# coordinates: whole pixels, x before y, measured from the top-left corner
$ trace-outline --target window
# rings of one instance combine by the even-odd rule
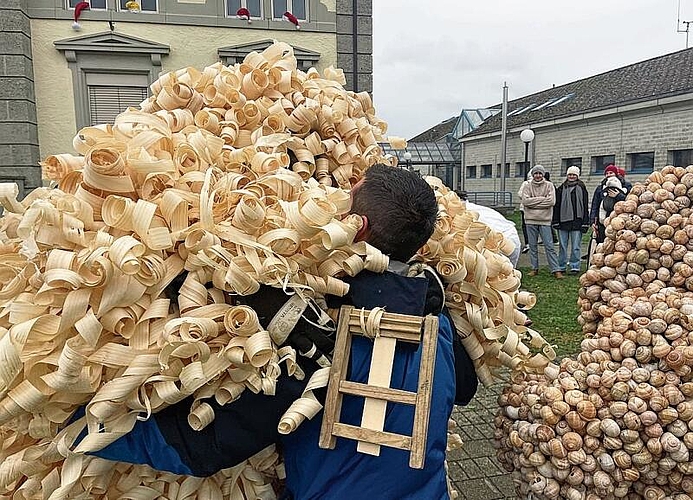
[[[628,159],[628,163],[630,167],[630,171],[633,173],[651,173],[654,169],[654,152],[645,152],[643,153],[632,153],[627,155]]]
[[[246,8],[250,11],[251,18],[262,18],[261,0],[226,0],[226,13],[227,17],[235,17],[238,10],[242,7]]]
[[[615,164],[615,155],[604,155],[602,156],[593,156],[591,159],[592,173],[599,174],[603,174],[604,170],[607,166],[611,164]]]
[[[304,21],[308,20],[307,11],[307,0],[273,0],[273,19],[282,19],[284,13],[287,11],[291,12],[297,19]]]
[[[492,176],[492,165],[488,164],[489,165],[481,165],[481,178],[491,178]]]
[[[519,178],[526,179],[528,173],[530,168],[530,162],[516,162],[515,167],[515,173],[514,177]]]
[[[87,84],[90,125],[94,125],[114,122],[116,116],[131,106],[137,107],[148,95],[148,78],[144,75],[126,75],[91,73],[87,75]]]
[[[693,164],[693,149],[685,149],[681,150],[675,150],[669,151],[669,163],[676,166],[686,167]]]
[[[553,98],[552,98],[542,104],[541,104],[535,108],[534,107],[534,111],[540,110],[546,107],[551,105],[559,99],[561,98],[559,97],[555,97]]]
[[[582,170],[582,158],[577,157],[575,158],[563,158],[562,161],[561,176],[565,176],[568,168],[571,166],[576,166]]]
[[[510,163],[506,163],[505,169],[504,172],[504,177],[509,179],[510,175]],[[496,166],[496,177],[500,177],[501,165],[499,162]]]
[[[508,117],[515,115],[518,115],[535,107],[537,103],[533,103],[528,105],[517,108],[508,113]]]
[[[90,0],[90,10],[106,10],[107,6],[106,4],[106,0]],[[74,9],[76,4],[83,0],[68,0],[68,9]]]
[[[547,106],[551,107],[555,106],[557,105],[572,98],[576,94],[572,93],[570,93],[558,99],[552,103]]]
[[[157,0],[135,0],[139,3],[141,12],[155,13],[158,11],[157,7]],[[129,0],[119,0],[119,11],[126,11],[128,10],[126,5]]]
[[[536,105],[537,104],[533,103],[521,109],[514,114],[518,115],[521,114],[535,107]]]
[[[471,165],[473,166],[466,166],[466,178],[471,179],[473,179],[477,177],[477,170],[476,165]]]

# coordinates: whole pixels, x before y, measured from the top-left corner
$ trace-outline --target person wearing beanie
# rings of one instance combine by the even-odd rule
[[[582,234],[587,232],[589,224],[588,195],[586,185],[579,179],[580,169],[576,166],[572,166],[567,169],[566,180],[556,189],[556,202],[553,211],[552,227],[558,231],[559,243],[558,264],[563,271],[568,265],[570,273],[575,274],[580,272],[581,244]]]
[[[612,176],[605,180],[602,195],[602,200],[599,207],[597,226],[597,242],[600,243],[604,241],[605,237],[605,221],[613,211],[614,207],[617,202],[625,200],[626,196],[626,192],[617,176]]]
[[[602,200],[603,191],[606,181],[611,177],[617,176],[618,172],[618,168],[613,164],[608,164],[604,171],[604,177],[598,186],[595,188],[592,199],[590,213],[590,220],[595,234],[597,234],[599,214],[599,210]]]
[[[555,278],[562,279],[563,275],[557,259],[556,253],[552,243],[552,234],[551,224],[555,202],[555,187],[551,182],[544,179],[545,169],[540,165],[536,165],[530,170],[531,180],[520,190],[520,200],[524,208],[524,213],[529,240],[530,261],[532,268],[529,274],[533,276],[537,275],[539,270],[538,247],[538,239],[541,234],[549,267]]]

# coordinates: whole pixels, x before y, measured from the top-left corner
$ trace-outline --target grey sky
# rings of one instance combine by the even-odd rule
[[[511,99],[653,57],[685,48],[685,34],[676,34],[677,0],[522,0],[432,0],[427,2],[408,0],[373,0],[374,88],[375,103],[378,115],[389,123],[389,134],[409,138],[445,119],[459,113],[460,109],[490,106],[501,101],[503,80],[507,80]],[[681,0],[681,19],[693,21],[693,0]],[[689,43],[693,47],[693,31]]]

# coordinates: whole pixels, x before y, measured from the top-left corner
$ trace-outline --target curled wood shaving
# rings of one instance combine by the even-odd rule
[[[361,225],[360,217],[349,215],[349,188],[375,163],[395,164],[378,146],[388,126],[376,117],[370,95],[345,91],[342,70],[298,71],[291,46],[277,42],[261,53],[251,52],[243,63],[228,67],[218,63],[201,71],[190,68],[164,74],[151,86],[152,95],[138,109],[128,108],[112,124],[83,128],[72,142],[78,155],[52,155],[42,163],[46,177],[57,183],[57,189],[37,188],[19,203],[16,185],[0,184],[0,203],[5,209],[0,231],[0,497],[93,498],[275,498],[274,481],[282,479],[282,468],[273,446],[240,465],[204,479],[155,472],[145,467],[109,463],[82,453],[102,448],[130,431],[136,422],[192,395],[189,424],[198,430],[213,422],[214,412],[204,400],[213,396],[221,405],[233,402],[245,390],[274,394],[280,371],[302,378],[293,348],[275,346],[252,309],[227,304],[227,296],[253,294],[263,284],[306,295],[346,295],[349,286],[339,278],[366,270],[381,272],[388,268],[388,258],[366,243],[352,243]],[[547,363],[529,353],[522,338],[534,332],[518,327],[522,314],[515,311],[520,277],[499,252],[508,252],[508,243],[466,211],[454,194],[437,184],[441,215],[436,232],[419,256],[439,270],[446,284],[446,295],[458,329],[484,383],[490,380],[489,370],[502,362],[529,370],[541,370]],[[308,390],[281,425],[286,432],[317,412]],[[173,305],[162,291],[183,271],[188,272]],[[77,408],[85,406],[86,415],[67,425]],[[531,345],[537,350],[545,347],[536,335]],[[84,428],[88,435],[77,445],[76,438]],[[528,308],[533,301],[524,295],[521,302]]]

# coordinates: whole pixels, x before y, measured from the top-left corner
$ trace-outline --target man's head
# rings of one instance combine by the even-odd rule
[[[541,165],[535,165],[530,171],[531,178],[535,181],[539,182],[543,180],[546,172],[543,166]]]
[[[605,177],[609,178],[610,177],[616,176],[618,173],[618,169],[615,165],[611,164],[605,168],[604,173]]]
[[[366,241],[393,259],[406,262],[425,244],[433,232],[438,213],[438,207],[433,190],[419,175],[404,169],[380,165],[375,165],[366,171],[364,178],[351,189],[352,203],[351,212],[362,216],[364,226],[357,236],[358,241]]]

